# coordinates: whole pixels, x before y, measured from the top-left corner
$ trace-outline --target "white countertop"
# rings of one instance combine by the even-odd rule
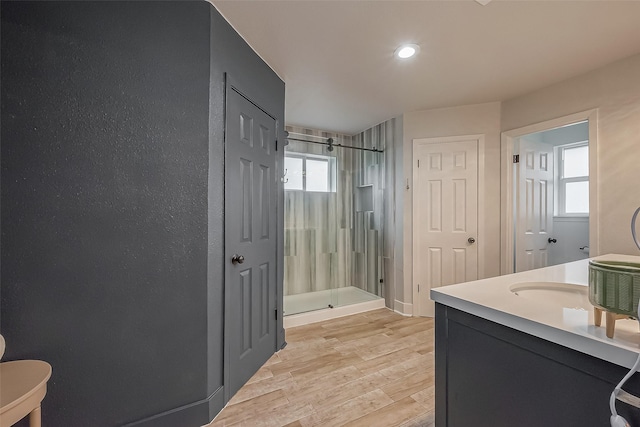
[[[557,300],[546,302],[517,295],[510,290],[511,286],[521,283],[532,282],[553,282],[574,284],[588,287],[588,259],[575,262],[497,277],[431,289],[431,298],[439,303],[509,327],[628,368],[632,366],[640,352],[640,329],[637,320],[617,320],[613,339],[607,338],[605,332],[606,321],[604,314],[600,328],[594,325],[592,306],[586,302],[586,306],[579,307],[573,306],[567,307]],[[593,258],[599,260],[616,260],[640,263],[640,257],[612,254]]]

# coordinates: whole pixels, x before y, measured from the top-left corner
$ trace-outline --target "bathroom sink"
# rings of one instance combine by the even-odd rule
[[[587,310],[591,310],[592,306],[589,301],[588,290],[588,286],[553,282],[524,282],[511,285],[509,289],[515,295],[521,298],[546,304],[570,308],[577,308]]]

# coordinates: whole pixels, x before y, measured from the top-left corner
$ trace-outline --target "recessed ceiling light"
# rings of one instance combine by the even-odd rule
[[[415,55],[420,51],[420,47],[416,44],[405,44],[398,47],[395,52],[395,56],[401,59],[406,59],[411,57]]]

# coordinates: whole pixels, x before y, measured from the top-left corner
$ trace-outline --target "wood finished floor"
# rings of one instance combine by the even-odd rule
[[[290,329],[286,331],[287,348],[273,355],[267,362],[231,400],[209,427],[236,426],[279,426],[294,427],[329,426],[434,427],[434,319],[401,316],[386,308]]]

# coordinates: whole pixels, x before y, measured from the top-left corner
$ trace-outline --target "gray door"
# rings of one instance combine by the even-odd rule
[[[229,86],[227,92],[225,150],[225,298],[226,302],[225,325],[225,336],[228,352],[228,397],[233,396],[276,350],[276,268],[277,241],[276,228],[277,191],[275,170],[276,154],[276,121],[270,116]]]

